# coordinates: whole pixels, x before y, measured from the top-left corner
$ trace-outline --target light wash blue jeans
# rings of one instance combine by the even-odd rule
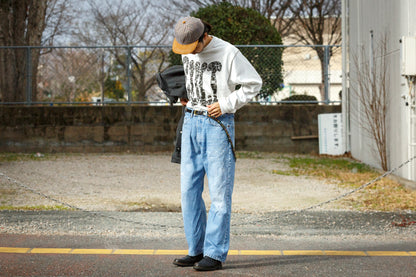
[[[206,256],[224,262],[228,254],[230,239],[230,228],[232,193],[234,184],[235,164],[231,146],[225,132],[219,124],[209,117],[202,115],[194,115],[187,112],[185,115],[182,132],[181,163],[181,199],[184,228],[189,250],[188,255],[195,256],[202,253]],[[234,144],[234,114],[225,114],[218,118],[226,127]],[[207,218],[206,208],[202,197],[205,173],[207,177],[211,204]]]

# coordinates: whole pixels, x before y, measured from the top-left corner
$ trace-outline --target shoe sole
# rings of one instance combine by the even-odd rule
[[[177,263],[173,262],[174,265],[182,267],[190,267],[194,266],[195,262],[194,264],[187,264]]]
[[[198,267],[194,266],[193,268],[197,271],[211,271],[220,270],[222,269],[222,265],[215,267]]]
[[[192,263],[185,263],[181,262],[178,260],[174,260],[173,263],[174,265],[182,267],[191,267],[193,266],[198,262],[202,260],[202,259],[203,258],[199,259]]]
[[[198,262],[199,262],[204,258],[202,257],[198,258],[196,255],[195,257],[191,257],[187,256],[185,257],[180,259],[176,259],[171,262],[175,265],[183,267],[193,266]],[[191,258],[195,259],[194,260],[193,263]],[[203,255],[199,255],[197,256],[202,256]]]

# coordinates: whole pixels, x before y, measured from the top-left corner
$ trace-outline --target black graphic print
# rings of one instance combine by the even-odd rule
[[[201,88],[199,82],[200,84],[200,78],[201,74],[200,69],[200,62],[195,62],[195,83],[196,83],[194,87],[197,97],[200,98],[201,96]]]
[[[210,99],[211,94],[210,96],[209,94],[207,101],[212,103],[215,102],[216,102],[217,96],[217,84],[216,73],[220,71],[221,71],[222,65],[220,62],[213,62],[208,65],[208,71],[210,71],[212,72],[211,77],[211,82],[210,82],[213,93],[213,95],[214,99]]]
[[[187,57],[184,57],[183,61],[186,78],[187,78],[186,87],[189,99],[193,106],[200,105],[205,106],[209,105],[218,101],[217,94],[217,83],[218,79],[216,74],[221,71],[222,67],[221,63],[217,61],[212,62],[208,64],[205,62],[201,64],[200,62],[195,62]],[[208,87],[205,84],[205,88],[211,87],[211,90],[207,91],[204,88],[204,79],[205,82],[209,80],[210,83]],[[205,75],[208,78],[204,78]]]
[[[189,76],[189,59],[188,57],[184,57],[183,60],[184,67],[184,71],[186,76]],[[192,99],[192,95],[189,93],[192,91],[191,87],[191,83],[187,81],[186,83],[186,87],[188,98],[193,103],[191,99]]]
[[[194,78],[195,73],[194,66],[194,62],[192,59],[189,64],[189,75],[191,80],[195,79]],[[193,82],[190,83],[191,87],[191,91],[194,92],[195,92],[195,83]],[[193,95],[192,93],[192,97],[196,97]]]

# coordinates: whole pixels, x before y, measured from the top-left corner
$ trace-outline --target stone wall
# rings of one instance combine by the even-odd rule
[[[40,152],[48,153],[53,152],[146,152],[173,151],[177,122],[181,114],[181,107],[155,106],[85,106],[63,107],[25,106],[0,106],[0,152],[21,152],[25,153]],[[301,105],[283,105],[273,106],[247,105],[236,113],[236,151],[259,151],[304,153],[319,152],[318,137],[318,114],[340,112],[341,106]]]

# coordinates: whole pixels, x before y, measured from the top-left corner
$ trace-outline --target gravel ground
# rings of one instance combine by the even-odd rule
[[[416,225],[411,225],[407,227],[395,227],[391,222],[400,222],[403,216],[415,220],[416,214],[409,213],[403,214],[387,212],[375,212],[333,211],[319,210],[321,211],[305,211],[288,215],[286,211],[267,213],[261,215],[240,213],[233,213],[231,223],[231,235],[235,237],[241,237],[277,240],[285,239],[294,240],[304,240],[311,241],[315,240],[339,242],[347,240],[380,241],[415,242]],[[43,235],[68,235],[85,236],[98,235],[104,237],[139,237],[145,239],[169,239],[184,238],[183,224],[181,213],[177,212],[100,212],[96,215],[78,211],[0,211],[0,234]]]
[[[0,163],[0,172],[22,184],[61,201],[83,209],[98,211],[180,211],[180,178],[179,165],[170,162],[170,154],[145,155],[127,154],[87,154],[83,155],[54,155],[43,159]],[[233,198],[233,212],[242,213],[262,213],[300,209],[335,197],[346,191],[333,182],[302,176],[286,176],[273,174],[273,170],[287,170],[287,165],[278,160],[271,154],[263,154],[262,158],[238,158],[236,165],[236,174]],[[56,205],[58,204],[40,196],[24,190],[4,177],[0,179],[0,206],[24,206]],[[345,210],[350,208],[339,203],[324,206],[324,209],[338,209]],[[204,193],[204,197],[209,207],[209,194],[207,184]]]
[[[66,203],[84,209],[98,212],[94,214],[78,211],[0,211],[0,234],[53,235],[95,235],[116,237],[131,236],[149,239],[166,238],[184,238],[180,208],[180,190],[179,165],[170,162],[170,153],[146,155],[122,154],[92,154],[54,155],[36,160],[5,162],[0,163],[0,172],[21,184]],[[291,239],[328,240],[360,239],[374,241],[415,241],[416,224],[406,227],[394,227],[391,222],[400,222],[403,215],[410,220],[416,220],[416,213],[399,213],[356,212],[342,202],[336,202],[312,211],[293,212],[333,198],[346,191],[333,182],[302,176],[285,176],[273,174],[272,170],[285,170],[288,166],[272,154],[262,154],[262,158],[239,158],[236,165],[236,175],[233,199],[232,236],[280,239],[286,237]],[[3,176],[0,176],[0,206],[7,206],[28,208],[43,205],[56,206],[55,202],[23,189]],[[207,188],[203,194],[209,208],[209,194]]]

